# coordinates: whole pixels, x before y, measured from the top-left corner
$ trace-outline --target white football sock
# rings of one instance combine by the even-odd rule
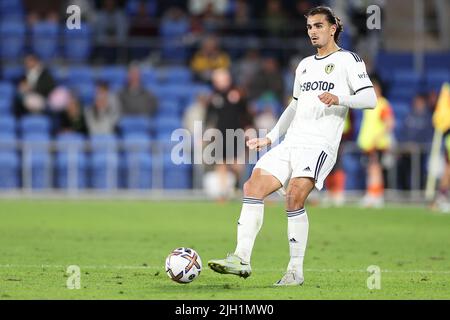
[[[249,197],[244,197],[240,217],[238,222],[237,239],[237,245],[234,254],[240,257],[244,262],[249,263],[255,239],[263,223],[264,207],[263,200]]]
[[[304,208],[292,211],[287,211],[288,221],[288,236],[290,251],[290,261],[288,265],[287,270],[295,270],[298,276],[303,276],[303,261],[307,244],[309,224],[306,210]]]

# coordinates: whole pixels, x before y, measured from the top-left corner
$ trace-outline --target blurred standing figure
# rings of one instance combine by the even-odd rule
[[[260,65],[260,70],[253,74],[248,83],[247,91],[249,99],[257,99],[264,95],[264,94],[271,93],[276,97],[279,103],[282,103],[284,100],[284,79],[277,60],[275,57],[269,57],[265,57]]]
[[[112,63],[116,62],[119,55],[125,49],[128,31],[128,21],[126,15],[117,6],[116,0],[103,0],[101,9],[97,13],[95,27],[96,36],[97,54],[95,58],[103,60],[107,63]]]
[[[116,125],[119,119],[120,113],[120,106],[117,98],[109,92],[109,89],[106,83],[101,82],[97,84],[94,105],[86,109],[85,114],[88,130],[90,135],[103,134],[114,134]]]
[[[364,152],[368,158],[367,171],[367,187],[366,194],[363,199],[363,206],[370,207],[382,207],[384,204],[384,185],[383,170],[381,161],[384,153],[390,149],[392,145],[392,133],[395,125],[395,121],[392,109],[388,101],[383,95],[381,84],[377,78],[373,77],[373,83],[375,92],[377,96],[377,104],[374,110],[364,110],[362,122],[357,141],[359,146]]]
[[[206,115],[206,125],[210,128],[215,128],[219,130],[221,134],[223,142],[223,149],[216,150],[215,159],[215,173],[219,179],[220,193],[220,200],[224,200],[232,195],[230,193],[229,173],[232,172],[237,185],[245,167],[244,162],[241,158],[245,155],[245,139],[242,133],[242,140],[236,132],[240,129],[243,131],[251,126],[251,122],[247,106],[247,101],[237,89],[233,85],[231,75],[228,69],[218,69],[213,72],[212,79],[214,90],[209,102]],[[232,130],[233,136],[227,137],[227,130]],[[236,185],[232,186],[233,190]]]
[[[445,156],[446,162],[443,173],[440,179],[438,193],[431,208],[440,210],[441,212],[450,213],[450,205],[448,195],[449,190],[450,186],[450,130],[444,136],[445,152]]]
[[[425,188],[426,174],[426,163],[428,155],[428,145],[431,145],[433,135],[432,114],[427,102],[427,97],[422,94],[418,94],[414,98],[411,110],[404,121],[404,130],[405,135],[403,143],[420,153],[420,172],[414,172],[414,175],[419,176],[420,189]],[[402,190],[412,190],[411,176],[412,158],[410,153],[404,153],[398,160],[398,169],[399,185]],[[423,148],[419,149],[419,144]]]
[[[158,104],[157,98],[154,94],[142,87],[141,82],[140,71],[138,67],[133,65],[129,68],[128,75],[128,83],[126,87],[119,93],[119,97],[121,104],[122,109],[121,110],[121,115],[138,115],[153,116],[157,110]]]
[[[207,82],[211,81],[211,75],[213,70],[222,68],[227,69],[230,67],[231,63],[230,59],[227,53],[226,53],[219,48],[219,44],[217,38],[213,36],[209,36],[204,39],[199,50],[195,53],[191,61],[191,68],[198,80],[202,81]]]
[[[26,73],[24,78],[20,81],[18,89],[19,96],[16,102],[15,112],[18,117],[28,113],[37,113],[44,112],[45,106],[45,101],[51,92],[55,87],[55,82],[51,74],[37,56],[33,54],[27,54],[24,59],[24,64]]]

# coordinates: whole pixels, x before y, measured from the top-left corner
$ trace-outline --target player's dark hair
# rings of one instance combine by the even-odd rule
[[[311,9],[306,13],[305,18],[316,15],[321,14],[325,15],[328,22],[333,25],[336,25],[336,31],[334,35],[334,39],[336,43],[338,43],[340,34],[343,32],[343,24],[340,19],[340,18],[336,16],[330,7],[324,6],[318,6]]]

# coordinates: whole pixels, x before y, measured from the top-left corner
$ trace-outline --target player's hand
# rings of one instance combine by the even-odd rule
[[[332,105],[339,105],[339,98],[335,95],[332,94],[328,92],[326,92],[318,96],[321,102],[327,105],[327,107],[330,107]]]
[[[266,146],[271,144],[271,140],[268,138],[255,138],[251,139],[246,143],[250,150],[254,150],[256,149],[258,151],[265,147]]]

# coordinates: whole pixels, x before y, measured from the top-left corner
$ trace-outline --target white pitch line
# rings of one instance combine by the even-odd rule
[[[163,266],[143,266],[121,265],[79,265],[80,269],[122,269],[139,270],[162,269],[165,267]],[[7,264],[0,265],[0,268],[4,269],[23,268],[28,268],[43,269],[47,268],[56,269],[65,269],[70,265],[29,265]],[[304,269],[305,272],[328,273],[356,273],[368,273],[368,271],[364,269],[309,269],[308,268]],[[381,273],[417,273],[440,274],[450,274],[450,270],[399,270],[381,269]],[[284,269],[259,268],[254,271],[263,272],[283,272]]]

